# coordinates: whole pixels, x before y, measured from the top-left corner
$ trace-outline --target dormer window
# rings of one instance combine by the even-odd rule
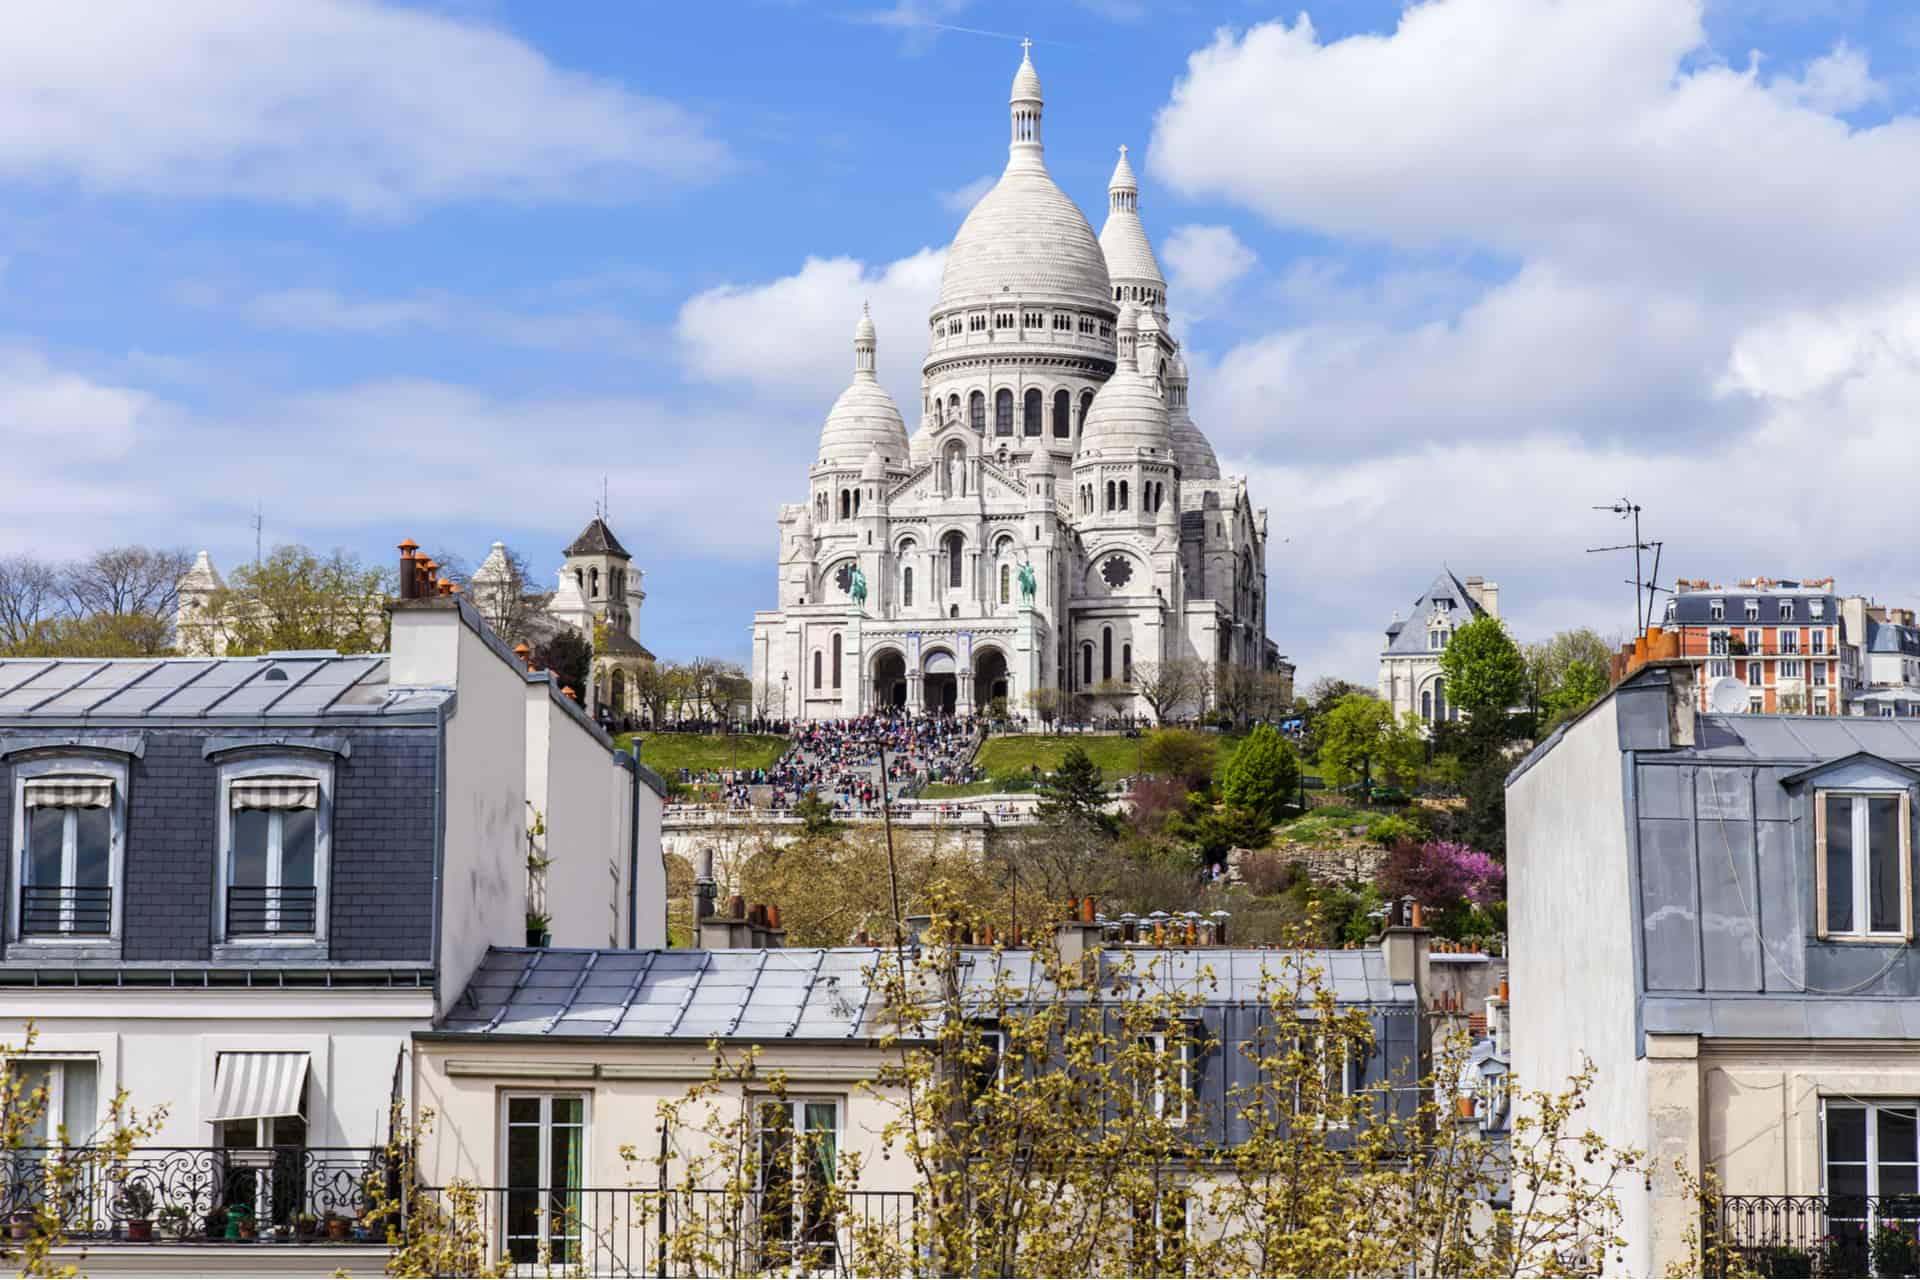
[[[1666,602],[1665,609],[1665,619],[1670,622],[1675,619],[1677,611],[1677,601],[1670,599]]]
[[[15,768],[13,846],[16,851],[12,882],[16,886],[11,935],[16,941],[102,944],[118,938],[120,921],[119,888],[123,845],[125,768],[113,763],[49,758],[19,765]]]
[[[1782,601],[1779,605],[1779,619],[1784,622],[1793,621],[1795,616],[1793,601]]]
[[[257,757],[223,766],[220,778],[222,805],[220,824],[222,873],[215,925],[218,941],[231,945],[309,945],[325,941],[333,770],[329,763],[304,759],[264,760]]]
[[[1816,891],[1819,937],[1852,942],[1912,938],[1909,798],[1906,792],[1866,792],[1820,791],[1815,793]]]
[[[1745,600],[1745,616],[1748,621],[1757,621],[1759,617],[1759,601],[1752,599]]]
[[[1712,599],[1710,603],[1710,620],[1718,622],[1724,620],[1725,614],[1725,604],[1723,599]]]
[[[1810,617],[1814,619],[1821,619],[1824,615],[1824,601],[1818,598],[1809,601],[1809,609]]]

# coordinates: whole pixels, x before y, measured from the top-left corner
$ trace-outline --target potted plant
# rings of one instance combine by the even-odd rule
[[[192,1229],[192,1215],[187,1207],[175,1204],[169,1204],[162,1207],[157,1217],[158,1224],[163,1234],[169,1239],[183,1242],[190,1236]]]
[[[257,1227],[254,1209],[250,1204],[239,1203],[229,1206],[227,1239],[254,1240],[257,1236]]]
[[[274,1225],[271,1230],[272,1239],[277,1243],[285,1243],[293,1238],[293,1229],[290,1224],[280,1223]]]
[[[13,1240],[25,1240],[30,1237],[35,1214],[30,1210],[18,1210],[12,1216],[9,1223],[9,1234]]]
[[[204,1217],[205,1237],[210,1240],[227,1238],[228,1214],[224,1207],[214,1205]]]
[[[327,1238],[331,1241],[341,1242],[349,1239],[352,1225],[351,1219],[330,1211],[323,1219]]]
[[[1869,1242],[1869,1253],[1873,1272],[1880,1276],[1914,1276],[1920,1265],[1920,1244],[1917,1245],[1913,1225],[1896,1220],[1889,1219],[1882,1221],[1872,1233]]]
[[[126,1212],[126,1239],[131,1242],[150,1242],[153,1237],[153,1194],[151,1188],[144,1183],[134,1182],[123,1185],[122,1197]]]
[[[304,1241],[308,1241],[317,1237],[319,1220],[313,1213],[303,1212],[296,1215],[294,1223],[297,1238]]]
[[[526,945],[530,947],[542,947],[551,946],[550,919],[544,912],[528,911],[526,917]]]

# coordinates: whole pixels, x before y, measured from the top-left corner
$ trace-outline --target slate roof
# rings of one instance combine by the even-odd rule
[[[1880,653],[1902,653],[1910,655],[1920,655],[1920,629],[1893,623],[1876,621],[1870,618],[1866,622],[1866,647],[1869,652]]]
[[[1920,718],[1840,717],[1703,714],[1696,721],[1698,745],[1674,753],[1709,762],[1825,763],[1863,752],[1896,763],[1920,766]]]
[[[386,655],[343,656],[322,650],[239,658],[65,659],[0,659],[0,722],[116,722],[154,718],[310,719],[318,716],[368,717],[429,711],[452,695],[450,690],[391,687]]]
[[[1444,570],[1415,601],[1407,618],[1388,625],[1386,653],[1393,654],[1425,654],[1433,652],[1428,645],[1427,623],[1433,612],[1436,599],[1452,601],[1446,612],[1450,629],[1456,629],[1484,615],[1484,610],[1469,596],[1463,583],[1449,571]]]
[[[623,547],[602,518],[596,516],[566,549],[566,556],[609,554],[631,559],[630,553]]]
[[[868,977],[891,960],[883,949],[869,947],[751,950],[609,950],[493,948],[436,1028],[443,1034],[706,1040],[865,1040],[881,1034],[878,1017],[884,999]],[[1262,971],[1279,980],[1289,953],[1266,950],[1213,948],[1135,952],[1136,983],[1199,995],[1209,1006],[1261,1004]],[[1388,978],[1384,958],[1376,949],[1303,953],[1308,963],[1321,969],[1338,1002],[1351,1005],[1413,1005],[1413,986]],[[980,951],[964,958],[963,984],[982,993],[992,989],[996,971],[1005,971],[1010,986],[1023,991],[1033,985],[1036,965],[1032,951]]]
[[[1770,590],[1737,587],[1730,590],[1707,588],[1683,590],[1672,598],[1673,614],[1668,620],[1671,624],[1725,626],[1780,626],[1779,605],[1784,600],[1795,604],[1794,616],[1787,625],[1831,624],[1839,621],[1838,599],[1829,589],[1801,588],[1796,585],[1783,584]],[[1758,617],[1748,621],[1745,610],[1748,599],[1758,602]],[[1723,618],[1713,619],[1711,607],[1714,600],[1723,601]],[[1813,602],[1820,604],[1820,617],[1814,617]]]

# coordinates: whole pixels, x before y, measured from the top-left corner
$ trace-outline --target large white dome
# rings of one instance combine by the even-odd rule
[[[836,400],[825,420],[820,438],[819,461],[825,465],[862,466],[874,452],[885,462],[904,469],[908,464],[910,449],[903,418],[894,400],[878,382],[875,369],[878,342],[870,316],[864,308],[855,333],[855,373],[853,381]]]
[[[1013,133],[1008,162],[1000,181],[970,210],[947,254],[937,310],[998,299],[1040,298],[1111,309],[1114,304],[1105,256],[1085,213],[1053,182],[1044,164],[1040,134],[1041,88],[1029,58],[1017,70],[1011,97]]]

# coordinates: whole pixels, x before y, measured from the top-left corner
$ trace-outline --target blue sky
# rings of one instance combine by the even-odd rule
[[[750,613],[773,602],[774,504],[801,499],[821,417],[846,378],[859,303],[874,303],[884,379],[910,414],[941,249],[1005,156],[1005,96],[1026,33],[1046,90],[1047,163],[1098,227],[1117,145],[1141,162],[1142,214],[1171,275],[1173,320],[1195,372],[1195,416],[1272,516],[1270,631],[1303,672],[1370,680],[1381,627],[1445,565],[1498,580],[1517,634],[1630,621],[1624,565],[1582,553],[1619,535],[1588,507],[1631,492],[1680,576],[1826,576],[1895,604],[1920,599],[1906,550],[1920,402],[1920,126],[1913,120],[1920,21],[1905,5],[1864,3],[1482,0],[1282,6],[1151,2],[818,4],[182,3],[80,13],[71,5],[21,6],[0,41],[0,421],[12,463],[0,477],[0,551],[62,556],[129,539],[208,548],[222,566],[251,555],[256,500],[269,540],[345,546],[383,560],[403,535],[477,559],[502,537],[549,575],[607,479],[613,524],[647,571],[643,639],[666,656],[744,656]]]

